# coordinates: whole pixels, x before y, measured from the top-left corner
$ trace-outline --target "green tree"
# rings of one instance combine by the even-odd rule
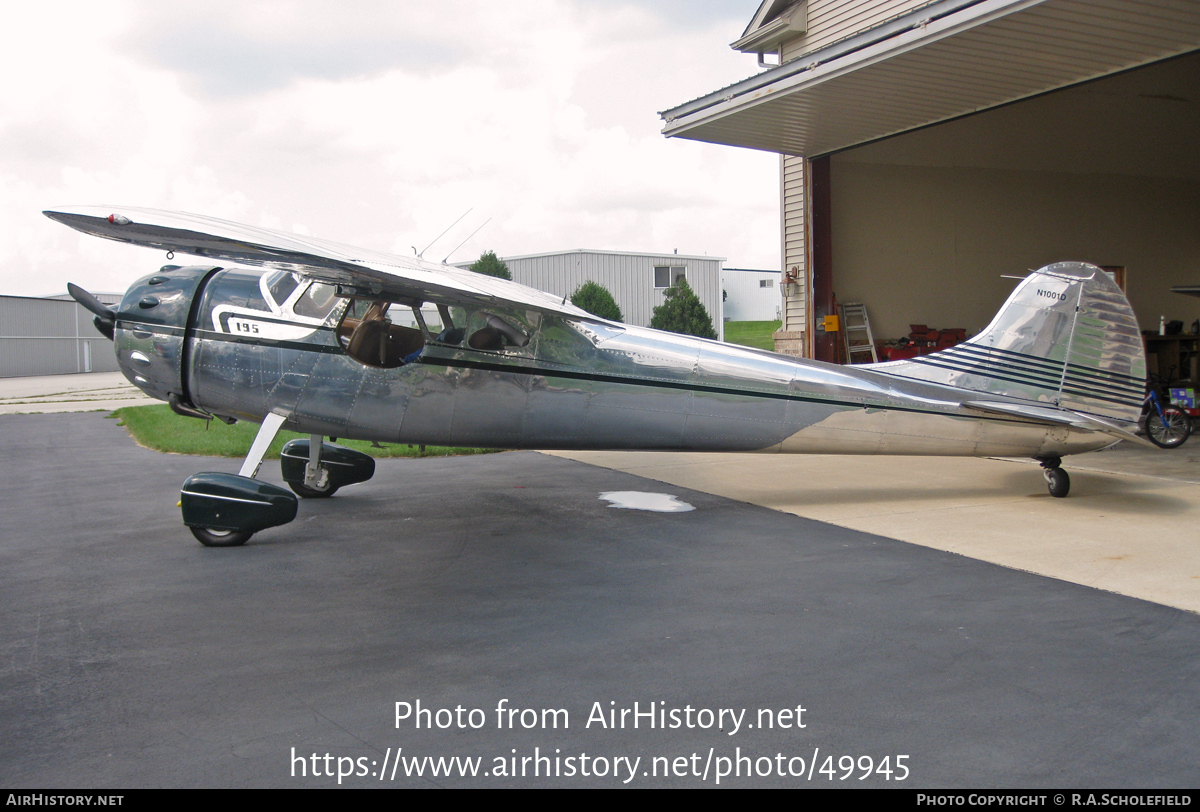
[[[570,300],[572,304],[596,316],[613,321],[623,322],[623,316],[620,309],[610,291],[605,287],[594,281],[589,280],[580,285],[571,296]]]
[[[506,263],[499,259],[494,251],[488,250],[483,253],[478,260],[469,266],[469,270],[486,275],[497,277],[509,280],[513,279]]]
[[[680,277],[672,286],[665,290],[665,302],[654,309],[650,326],[654,328],[683,334],[712,339],[716,339],[717,335],[710,316],[702,303],[692,290],[684,278]]]

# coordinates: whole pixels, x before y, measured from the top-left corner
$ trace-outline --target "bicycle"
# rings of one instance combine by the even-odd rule
[[[1141,428],[1150,441],[1161,448],[1170,449],[1179,447],[1188,439],[1192,430],[1191,420],[1187,411],[1171,405],[1163,406],[1157,393],[1159,381],[1148,381],[1146,397],[1143,402],[1143,410],[1140,422]]]

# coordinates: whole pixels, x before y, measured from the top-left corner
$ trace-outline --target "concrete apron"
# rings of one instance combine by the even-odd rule
[[[146,396],[129,383],[120,372],[60,375],[0,378],[0,414],[67,412],[111,410],[127,406],[161,403]]]
[[[1065,458],[1063,467],[1071,472],[1072,490],[1064,500],[1049,496],[1038,464],[1025,460],[924,457],[878,457],[635,452],[552,452],[564,457],[805,517],[1200,613],[1200,437],[1178,449],[1158,451],[1124,443],[1111,450]]]

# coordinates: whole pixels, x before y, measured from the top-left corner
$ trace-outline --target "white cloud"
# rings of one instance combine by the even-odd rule
[[[52,204],[119,203],[195,211],[380,249],[407,252],[430,241],[470,206],[474,210],[425,256],[438,259],[489,217],[489,224],[452,257],[465,260],[490,247],[502,255],[582,247],[716,254],[741,267],[775,267],[778,262],[777,159],[772,155],[662,138],[657,112],[751,74],[754,61],[727,49],[758,3],[748,2],[732,17],[727,5],[697,4],[692,15],[672,0],[589,2],[543,0],[517,3],[213,3],[191,6],[112,2],[22,10],[18,26],[0,35],[0,65],[11,78],[0,94],[0,293],[35,295],[62,289],[67,281],[118,291],[159,263],[149,252],[75,235],[37,213]]]

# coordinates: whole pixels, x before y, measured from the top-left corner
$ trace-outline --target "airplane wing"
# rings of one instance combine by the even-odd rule
[[[1084,429],[1104,433],[1120,439],[1134,442],[1152,448],[1157,448],[1146,439],[1109,420],[1069,410],[1023,404],[992,401],[968,401],[961,404],[965,407],[979,411],[1019,417],[1035,421]]]
[[[503,302],[590,319],[594,317],[559,297],[518,283],[416,258],[403,257],[204,216],[142,208],[85,206],[44,211],[45,215],[86,234],[127,243],[217,260],[291,271],[316,280],[361,289],[372,294],[428,299],[441,296],[484,303]]]

